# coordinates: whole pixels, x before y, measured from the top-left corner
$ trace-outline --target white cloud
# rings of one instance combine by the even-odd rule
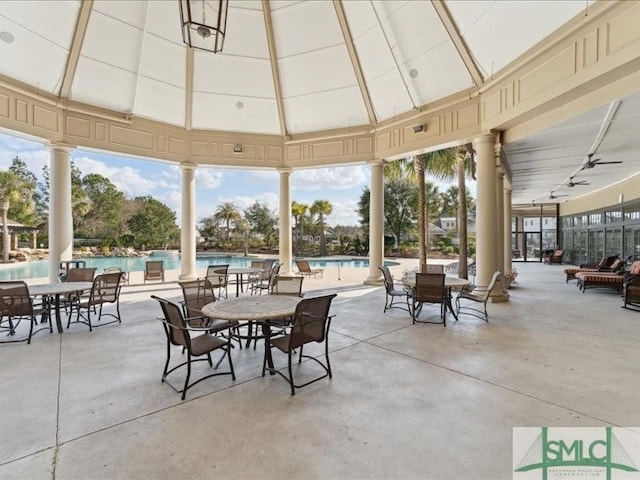
[[[196,182],[197,186],[208,189],[215,189],[221,185],[223,177],[223,173],[219,171],[210,169],[197,169],[196,172]]]
[[[122,167],[117,167],[109,165],[101,161],[95,160],[88,157],[75,157],[74,161],[84,176],[93,173],[102,175],[106,177],[120,190],[130,197],[146,195],[150,194],[159,189],[163,190],[163,194],[160,200],[164,198],[167,190],[181,189],[178,181],[169,182],[158,178],[151,178],[143,176],[139,170],[128,166]]]
[[[317,169],[310,169],[302,171],[294,171],[292,177],[292,188],[298,190],[316,191],[325,190],[343,190],[350,189],[357,186],[366,184],[368,180],[364,166],[351,166],[349,167],[336,167]]]
[[[261,203],[266,203],[270,209],[277,211],[279,206],[279,199],[278,195],[270,192],[266,192],[259,195],[253,196],[238,196],[225,198],[221,197],[218,198],[218,204],[213,207],[215,209],[220,204],[226,202],[233,202],[239,210],[244,210],[253,204],[257,201]]]
[[[341,202],[331,202],[332,206],[332,213],[327,218],[327,223],[332,226],[339,224],[342,225],[359,225],[359,217],[356,211],[357,209],[357,200],[351,201],[347,201]]]

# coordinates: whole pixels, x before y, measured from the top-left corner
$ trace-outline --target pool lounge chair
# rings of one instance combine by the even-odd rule
[[[165,282],[164,267],[164,263],[161,259],[156,261],[146,261],[145,265],[144,278],[144,284],[148,281],[158,281]]]
[[[298,269],[298,273],[299,273],[305,276],[317,278],[318,274],[322,279],[323,273],[323,269],[311,269],[307,260],[295,260],[296,265]]]

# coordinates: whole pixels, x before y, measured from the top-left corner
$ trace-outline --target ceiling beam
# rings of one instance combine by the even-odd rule
[[[459,31],[457,26],[443,0],[432,0],[432,4],[441,21],[467,69],[477,88],[481,87],[484,83],[484,79],[478,67],[472,58],[471,53],[467,45]]]
[[[185,130],[192,130],[193,93],[194,77],[194,49],[191,47],[187,47],[186,52],[186,72],[185,95]]]
[[[93,4],[93,0],[84,0],[81,4],[71,45],[64,74],[62,83],[59,94],[60,98],[68,99],[69,97],[71,88],[80,54]]]
[[[277,52],[274,35],[271,13],[270,0],[262,0],[263,12],[269,50],[270,60],[277,106],[280,125],[281,134],[284,138],[288,136],[284,107],[280,76],[278,62]]]
[[[358,83],[364,103],[366,107],[369,118],[370,124],[376,124],[377,120],[371,99],[364,77],[357,53],[343,7],[342,0],[333,0],[334,5],[344,39]]]

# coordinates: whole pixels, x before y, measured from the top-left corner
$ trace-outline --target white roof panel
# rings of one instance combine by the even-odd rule
[[[76,74],[72,85],[70,97],[74,100],[121,112],[132,113],[136,81],[136,75],[123,69],[115,67],[84,57],[80,57],[77,67]]]
[[[229,95],[250,96],[274,99],[275,95],[271,65],[268,60],[258,60],[247,58],[218,55],[213,57],[205,52],[197,52],[194,68],[194,91]]]
[[[359,88],[355,86],[346,88],[291,98],[284,100],[285,111],[289,132],[294,134],[312,131],[367,124],[368,118],[366,110],[362,101]]]
[[[577,14],[584,11],[585,2],[560,0],[546,1],[501,1],[457,0],[445,2],[473,55],[487,77],[499,71],[523,53]]]
[[[322,1],[306,1],[279,10],[273,11],[272,14],[277,50],[279,58],[284,58],[344,43],[344,41],[337,18],[336,12],[332,2]]]
[[[193,97],[193,128],[212,129],[227,131],[241,131],[254,133],[275,134],[280,134],[280,129],[276,101],[271,99],[238,97],[240,96],[222,95],[194,92]]]
[[[140,77],[138,86],[135,103],[136,114],[142,116],[156,120],[182,126],[185,126],[185,90],[171,85],[144,77]]]
[[[357,85],[357,80],[345,45],[341,45],[330,49],[324,49],[302,56],[290,57],[279,62],[283,94],[286,98]]]
[[[144,43],[144,49],[142,53],[142,59],[140,67],[140,74],[172,85],[184,89],[186,81],[186,57],[184,47],[176,44],[164,39],[151,34],[147,34]],[[166,68],[167,64],[173,65],[171,69]]]

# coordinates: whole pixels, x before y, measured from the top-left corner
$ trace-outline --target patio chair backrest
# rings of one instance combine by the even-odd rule
[[[257,261],[253,260],[255,261],[251,261],[251,268],[263,268],[263,261]]]
[[[218,265],[210,265],[207,267],[206,278],[210,283],[212,287],[217,288],[225,287],[227,283],[228,270],[229,266],[228,264],[222,264]]]
[[[421,273],[431,273],[433,274],[444,273],[444,265],[432,264],[426,264],[426,263],[421,266]]]
[[[276,275],[273,282],[272,293],[274,295],[285,295],[302,297],[302,284],[305,277],[299,276],[291,277],[287,277]]]
[[[106,303],[115,303],[118,299],[120,291],[120,284],[122,276],[122,273],[114,273],[100,274],[94,278],[89,300],[89,305],[100,305]]]
[[[637,260],[632,263],[630,268],[629,271],[630,274],[636,275],[640,274],[640,260]]]
[[[33,312],[33,305],[27,284],[23,281],[4,281],[0,283],[0,317],[19,316],[30,316]]]
[[[444,288],[445,274],[443,273],[416,273],[414,293],[413,295],[416,302],[437,303],[442,303],[446,300],[445,286]]]
[[[96,268],[72,268],[68,270],[65,282],[92,282],[95,274]]]
[[[482,301],[486,302],[488,299],[492,291],[495,287],[498,281],[502,279],[503,275],[500,271],[495,271],[488,286],[481,296]]]
[[[214,293],[213,287],[208,278],[201,278],[196,280],[179,282],[183,292],[183,296],[186,313],[188,317],[193,317],[202,316],[202,307],[207,304],[216,301]]]
[[[147,260],[144,265],[144,275],[146,279],[153,278],[162,278],[164,275],[164,260]]]
[[[151,297],[159,302],[163,312],[164,318],[164,325],[165,333],[170,343],[177,346],[184,346],[189,352],[191,349],[190,338],[186,331],[187,326],[179,306],[174,303],[153,295]]]
[[[383,266],[378,267],[381,271],[383,275],[384,283],[385,288],[388,293],[390,293],[394,291],[394,285],[393,278],[388,267],[383,265]]]
[[[330,319],[329,312],[332,301],[338,294],[331,294],[329,295],[301,300],[296,307],[290,334],[290,349],[297,348],[307,343],[316,342],[324,342]]]

